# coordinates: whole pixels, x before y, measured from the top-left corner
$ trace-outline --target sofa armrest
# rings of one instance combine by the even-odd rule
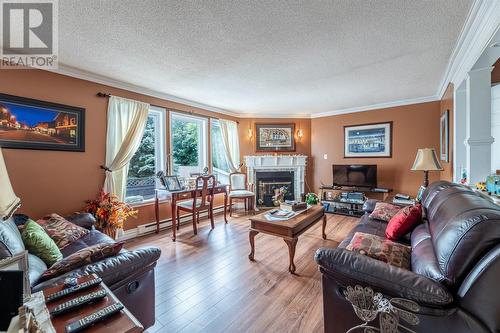
[[[411,271],[399,268],[355,252],[336,248],[321,248],[316,251],[315,260],[321,267],[323,272],[331,276],[342,285],[354,285],[359,284],[365,286],[369,286],[387,296],[405,298],[416,302],[421,305],[425,305],[442,307],[453,303],[453,296],[446,288],[439,283],[435,281]]]
[[[77,225],[86,229],[91,230],[95,228],[95,225],[96,221],[93,215],[89,213],[82,212],[80,213],[75,213],[69,216],[65,217],[65,219]]]
[[[372,213],[375,208],[376,203],[380,201],[378,200],[372,199],[367,199],[363,205],[363,208],[362,208],[365,213]]]
[[[140,271],[154,267],[161,254],[161,250],[155,247],[150,247],[121,252],[118,255],[104,259],[95,263],[86,265],[64,274],[36,285],[32,291],[38,291],[54,285],[62,283],[65,278],[69,276],[74,276],[78,277],[94,273],[103,279],[104,283],[110,287],[116,283],[126,279],[131,276]]]

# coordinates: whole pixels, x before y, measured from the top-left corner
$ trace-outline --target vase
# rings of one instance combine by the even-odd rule
[[[113,226],[107,226],[102,228],[99,230],[113,239],[116,239],[117,227]]]

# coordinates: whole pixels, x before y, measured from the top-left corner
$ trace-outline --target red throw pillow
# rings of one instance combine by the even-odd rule
[[[416,204],[418,205],[404,207],[395,215],[391,218],[386,228],[385,234],[388,239],[395,241],[399,239],[413,229],[422,219],[422,208],[420,204]]]

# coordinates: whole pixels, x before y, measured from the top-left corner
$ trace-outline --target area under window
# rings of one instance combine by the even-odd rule
[[[211,122],[211,147],[212,167],[213,173],[217,178],[217,180],[223,184],[229,184],[229,175],[230,171],[228,163],[224,145],[223,143],[222,134],[219,121],[214,118]]]
[[[131,160],[128,171],[126,194],[126,202],[131,203],[140,203],[151,200],[154,198],[157,179],[155,175],[158,171],[164,169],[165,161],[165,131],[166,123],[165,110],[160,108],[151,107],[141,143],[138,149]]]
[[[202,173],[204,168],[208,167],[207,122],[206,118],[171,112],[170,123],[171,146],[173,170],[173,174],[183,177],[187,177],[196,176]]]

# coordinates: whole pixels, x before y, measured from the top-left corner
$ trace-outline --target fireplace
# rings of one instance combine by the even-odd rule
[[[255,177],[256,199],[257,205],[270,207],[274,206],[273,201],[273,197],[275,194],[275,190],[283,187],[286,191],[285,200],[294,200],[294,191],[295,187],[294,180],[295,178],[294,171],[263,171],[261,172],[257,171]]]

